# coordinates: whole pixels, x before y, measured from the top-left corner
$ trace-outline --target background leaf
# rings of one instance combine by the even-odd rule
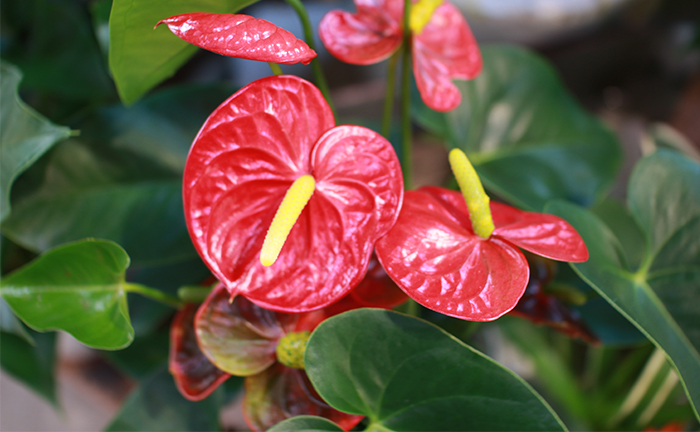
[[[297,416],[279,423],[267,431],[270,432],[287,432],[296,431],[321,432],[325,431],[332,432],[340,432],[344,430],[331,421],[324,418],[313,416]]]
[[[462,93],[463,102],[457,109],[443,114],[434,112],[421,103],[419,98],[413,98],[415,117],[422,126],[448,140],[452,147],[461,148],[470,157],[485,186],[519,207],[540,211],[548,200],[558,198],[589,206],[600,198],[613,182],[621,159],[620,149],[614,135],[592,116],[583,110],[566,90],[553,69],[545,60],[525,49],[509,46],[482,46],[484,70],[474,81],[455,81]]]
[[[0,149],[2,156],[0,160],[0,220],[4,220],[10,213],[10,190],[16,177],[30,166],[56,142],[66,137],[71,133],[69,128],[54,125],[24,103],[19,99],[18,90],[22,75],[19,69],[5,62],[0,62]]]
[[[0,282],[0,293],[17,315],[31,327],[39,331],[64,330],[86,345],[102,349],[120,349],[131,343],[134,333],[130,323],[124,288],[124,272],[129,264],[129,257],[119,246],[111,242],[99,240],[86,240],[60,247],[41,256],[31,263],[12,273]]]
[[[331,406],[344,412],[367,415],[370,421],[369,430],[436,430],[499,430],[561,430],[565,427],[542,399],[521,379],[509,371],[438,328],[421,320],[386,310],[358,309],[328,319],[315,330],[308,344],[305,359],[307,373],[318,392]]]
[[[120,412],[106,429],[106,431],[211,431],[220,430],[218,423],[218,413],[222,391],[217,391],[208,398],[199,402],[190,402],[183,398],[176,389],[172,376],[165,369],[161,369],[145,381],[141,385],[128,399],[123,406]]]
[[[10,333],[0,332],[0,364],[3,370],[22,382],[54,405],[58,404],[56,396],[56,388],[54,372],[56,353],[56,333],[50,333],[43,334],[33,332],[32,337],[33,344],[29,344],[26,340]]]
[[[166,2],[158,0],[114,0],[110,17],[110,41],[109,64],[122,101],[126,104],[131,104],[164,79],[169,77],[193,55],[198,48],[183,41],[174,35],[165,27],[154,29],[155,24],[159,21],[174,15],[192,12],[233,13],[258,0],[170,0]]]
[[[550,211],[568,220],[581,234],[589,249],[590,258],[587,262],[573,265],[577,272],[617,309],[631,321],[657,345],[666,352],[676,368],[697,414],[700,401],[700,250],[700,176],[700,165],[674,152],[661,149],[638,163],[630,179],[628,195],[630,211],[644,235],[646,246],[642,263],[638,269],[630,268],[625,263],[623,249],[614,233],[594,215],[578,207],[563,203],[556,203],[549,207]]]

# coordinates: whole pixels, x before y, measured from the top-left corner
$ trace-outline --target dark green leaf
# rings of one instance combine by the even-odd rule
[[[163,80],[173,75],[177,69],[185,63],[198,48],[183,41],[171,33],[165,25],[153,30],[156,23],[161,20],[177,14],[193,12],[233,13],[258,0],[114,0],[110,17],[110,41],[109,64],[121,98],[125,104],[132,104],[145,93]]]
[[[27,341],[13,334],[0,332],[0,364],[5,371],[21,381],[51,403],[57,405],[55,380],[54,376],[55,358],[55,347],[56,333],[43,334],[39,333],[32,333],[34,344],[30,345]]]
[[[76,100],[85,101],[108,100],[116,97],[115,91],[93,33],[87,11],[80,3],[73,0],[34,0],[30,2],[3,2],[2,9],[3,31],[12,36],[3,40],[3,57],[21,68],[25,75],[24,87],[64,98],[69,101]]]
[[[140,381],[146,380],[156,371],[167,363],[169,342],[169,329],[165,327],[159,331],[143,336],[139,337],[138,334],[129,347],[121,350],[111,351],[105,351],[101,354],[121,370],[133,378]]]
[[[316,329],[308,343],[305,359],[307,373],[321,396],[333,407],[347,413],[367,415],[370,421],[369,431],[418,430],[424,431],[471,430],[521,431],[530,430],[563,430],[564,426],[555,414],[528,384],[508,370],[438,328],[424,321],[386,310],[358,309],[328,319]]]
[[[674,152],[661,149],[643,160],[636,166],[630,179],[628,195],[630,211],[647,240],[641,266],[637,269],[626,267],[623,250],[613,232],[597,217],[581,208],[558,202],[550,207],[551,211],[569,221],[581,234],[589,248],[590,258],[587,262],[573,265],[577,272],[617,309],[631,321],[657,345],[666,352],[678,371],[689,397],[697,412],[700,405],[700,298],[700,185],[700,165]]]
[[[218,423],[218,411],[220,407],[220,392],[216,392],[206,399],[200,402],[190,402],[183,398],[177,390],[172,377],[166,370],[162,369],[154,374],[147,380],[142,383],[140,388],[135,391],[124,404],[121,411],[106,429],[106,431],[211,431],[220,430]]]
[[[130,344],[134,336],[128,313],[124,283],[124,273],[129,264],[129,257],[119,246],[111,242],[99,240],[86,240],[59,247],[44,254],[31,263],[6,277],[0,283],[0,293],[17,315],[29,326],[39,331],[64,330],[86,345],[103,349],[120,349]]]
[[[30,166],[56,142],[70,135],[70,129],[54,125],[22,102],[19,98],[17,89],[23,77],[18,68],[4,62],[0,62],[0,149],[2,156],[0,164],[0,220],[4,220],[10,213],[10,190],[16,177]]]
[[[416,118],[427,128],[448,139],[452,146],[463,149],[472,160],[485,185],[514,204],[532,210],[541,210],[548,200],[558,198],[589,206],[600,198],[613,181],[621,158],[620,150],[614,135],[597,120],[581,108],[564,88],[552,67],[539,57],[521,48],[502,46],[482,47],[484,70],[475,80],[456,82],[462,92],[463,102],[458,108],[446,114],[433,113],[414,97]]]
[[[10,334],[13,334],[23,339],[31,345],[35,345],[31,336],[21,322],[17,318],[4,300],[5,299],[0,298],[0,331]]]
[[[291,432],[295,431],[312,432],[340,432],[344,430],[331,421],[324,418],[313,416],[298,416],[286,420],[269,429],[268,432]]]

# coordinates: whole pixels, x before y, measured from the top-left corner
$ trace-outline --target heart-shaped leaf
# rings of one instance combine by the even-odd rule
[[[555,414],[528,384],[514,374],[437,327],[421,320],[386,310],[358,309],[325,320],[313,333],[308,344],[305,359],[307,373],[318,392],[332,407],[348,413],[366,415],[370,421],[369,431],[417,430],[426,431],[460,430],[535,431],[563,430],[564,426]]]
[[[86,240],[62,246],[46,253],[27,265],[5,277],[0,284],[0,293],[15,313],[29,326],[39,331],[64,330],[86,345],[102,349],[120,349],[130,344],[134,335],[130,322],[125,290],[124,273],[129,264],[129,258],[122,248],[112,242],[100,240]]]
[[[620,149],[614,136],[597,120],[581,108],[564,88],[552,67],[539,57],[521,48],[505,46],[482,46],[484,69],[475,80],[456,82],[462,93],[462,104],[456,109],[447,113],[436,113],[421,104],[418,97],[413,97],[414,109],[418,122],[431,131],[449,140],[451,146],[464,150],[472,161],[486,187],[518,206],[531,210],[541,211],[548,200],[558,198],[586,205],[592,205],[613,182],[621,158]]]
[[[646,245],[641,264],[637,269],[628,265],[624,250],[614,232],[595,216],[581,208],[564,203],[551,204],[550,211],[566,219],[577,229],[588,245],[590,253],[589,261],[574,265],[575,270],[619,311],[637,326],[649,339],[666,352],[678,371],[690,399],[697,413],[700,405],[700,291],[700,176],[700,165],[672,151],[659,150],[637,164],[630,179],[628,193],[628,207],[644,237]]]
[[[10,190],[15,179],[30,166],[56,142],[66,137],[71,133],[69,128],[54,125],[22,102],[18,95],[18,88],[23,76],[18,68],[4,62],[0,62],[0,151],[2,155],[0,159],[0,220],[4,220],[10,213]]]
[[[234,13],[258,0],[173,0],[165,1],[155,0],[114,0],[109,21],[110,37],[109,64],[122,101],[126,104],[131,104],[164,79],[169,77],[193,55],[198,48],[176,37],[165,28],[153,29],[159,21],[175,15],[192,12]]]

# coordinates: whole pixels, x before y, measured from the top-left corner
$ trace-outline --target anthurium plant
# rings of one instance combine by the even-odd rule
[[[479,44],[459,8],[445,0],[355,0],[355,10],[331,10],[314,28],[300,0],[286,0],[303,25],[303,39],[270,22],[239,12],[256,0],[92,1],[90,11],[71,1],[36,0],[36,22],[28,19],[29,5],[3,3],[3,16],[13,33],[2,46],[1,130],[2,279],[0,283],[0,362],[4,369],[56,405],[55,331],[61,330],[94,349],[139,384],[107,430],[220,430],[219,411],[241,392],[243,418],[252,431],[434,431],[693,430],[700,405],[700,163],[660,140],[633,168],[624,202],[608,195],[621,164],[621,148],[613,132],[575,101],[546,60],[523,47]],[[334,105],[315,41],[316,33],[331,56],[359,67],[388,61],[383,119],[348,120]],[[269,63],[271,73],[236,90],[223,83],[191,83],[181,74],[166,82],[200,47],[222,56]],[[416,187],[414,146],[426,139],[442,142],[446,169],[436,174],[445,181]],[[306,65],[311,79],[284,73],[291,64]],[[497,354],[506,346],[519,352],[519,364]],[[44,28],[56,28],[65,26],[60,47]]]

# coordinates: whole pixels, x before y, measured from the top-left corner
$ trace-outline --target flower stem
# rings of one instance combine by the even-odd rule
[[[129,283],[124,283],[124,290],[127,292],[134,292],[154,300],[173,307],[177,309],[183,306],[182,302],[181,302],[176,298],[167,294],[166,294],[159,290],[144,286],[139,284]]]
[[[402,155],[401,162],[404,180],[404,185],[406,190],[410,190],[412,186],[412,134],[410,118],[410,91],[411,57],[411,34],[409,26],[411,5],[411,0],[405,0],[403,25],[404,31],[403,37],[402,78],[402,97],[401,114],[402,136]]]
[[[388,141],[390,133],[393,109],[396,68],[399,56],[399,50],[391,56],[388,64],[387,77],[387,83],[386,96],[385,100],[382,127],[382,134]]]
[[[280,65],[276,63],[270,62],[268,62],[269,65],[274,75],[283,75],[283,71],[281,69]]]
[[[314,32],[307,12],[300,0],[285,0],[293,8],[294,8],[299,17],[303,27],[306,42],[311,49],[317,52],[315,45]],[[330,96],[329,88],[319,61],[317,55],[311,62],[312,69],[315,77],[316,84],[324,96],[332,111],[335,112]]]

